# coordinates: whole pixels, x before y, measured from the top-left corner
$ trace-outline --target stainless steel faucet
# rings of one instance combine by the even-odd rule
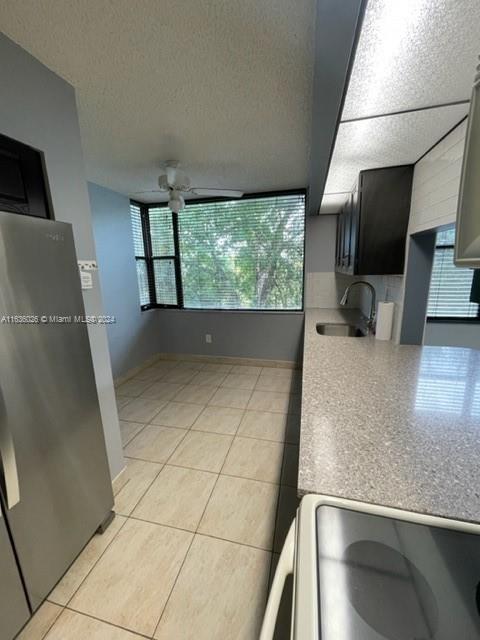
[[[374,331],[376,314],[376,293],[375,289],[372,284],[366,281],[355,281],[348,286],[345,291],[340,301],[340,305],[344,306],[347,304],[350,291],[355,285],[364,285],[370,290],[371,294],[371,301],[370,314],[367,322],[367,326],[370,333]]]

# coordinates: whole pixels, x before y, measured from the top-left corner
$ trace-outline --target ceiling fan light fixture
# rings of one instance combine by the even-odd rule
[[[185,204],[184,198],[178,193],[173,192],[171,195],[168,205],[172,212],[177,214],[184,208]]]

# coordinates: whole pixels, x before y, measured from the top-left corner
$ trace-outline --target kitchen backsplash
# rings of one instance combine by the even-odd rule
[[[308,308],[333,308],[338,307],[341,298],[346,288],[354,279],[337,273],[333,272],[311,272],[306,274],[305,305]],[[360,299],[360,292],[354,290],[350,298],[347,306],[351,308],[358,307]]]
[[[404,277],[400,275],[399,276],[387,275],[377,275],[373,276],[367,276],[359,279],[366,280],[375,287],[377,298],[377,303],[382,301],[395,303],[394,320],[393,325],[392,336],[393,340],[398,342],[400,330],[401,313],[403,304],[403,291]],[[368,315],[370,308],[370,295],[366,288],[362,288],[360,296],[359,306],[364,314]]]
[[[365,280],[371,283],[375,288],[377,296],[377,301],[395,302],[395,310],[393,334],[395,340],[398,334],[403,295],[403,276],[381,275],[358,277],[347,276],[333,272],[311,272],[306,274],[305,303],[306,308],[338,308],[341,297],[348,285],[357,280]],[[350,296],[347,307],[354,308],[360,308],[366,316],[370,313],[370,293],[363,287],[355,287]]]

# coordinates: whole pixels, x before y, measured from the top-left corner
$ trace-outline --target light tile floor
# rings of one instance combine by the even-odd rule
[[[272,573],[298,502],[296,493],[298,462],[300,372],[276,368],[185,362],[159,361],[116,388],[122,438],[128,467],[114,484],[116,518],[104,535],[94,537],[19,637],[23,640],[138,640],[145,637],[160,640],[257,640]],[[289,603],[286,597],[276,633],[277,640],[289,638]]]

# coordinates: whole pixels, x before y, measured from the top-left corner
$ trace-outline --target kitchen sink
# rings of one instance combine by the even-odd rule
[[[317,323],[316,328],[318,334],[333,337],[365,337],[366,334],[356,325],[337,323]]]

